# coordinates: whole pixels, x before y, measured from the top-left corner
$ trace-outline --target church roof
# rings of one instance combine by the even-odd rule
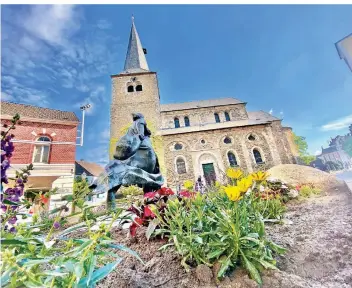
[[[144,49],[143,48],[138,34],[136,28],[134,21],[134,19],[132,16],[132,25],[130,35],[128,48],[125,62],[124,71],[120,74],[129,74],[134,73],[149,72],[149,69],[145,55]]]
[[[248,116],[249,119],[253,120],[257,120],[272,121],[280,120],[280,119],[276,117],[271,115],[270,113],[260,110],[261,111],[257,111],[247,112]]]
[[[168,112],[173,111],[184,110],[202,108],[220,106],[230,105],[241,104],[245,104],[242,101],[234,98],[219,98],[217,99],[213,99],[196,101],[179,103],[165,104],[161,104],[160,107],[160,111],[163,112]]]

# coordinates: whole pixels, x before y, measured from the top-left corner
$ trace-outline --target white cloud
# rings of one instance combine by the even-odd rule
[[[75,7],[74,5],[35,5],[31,7],[31,10],[28,16],[22,20],[23,26],[28,31],[35,36],[51,44],[57,45],[61,45],[65,46],[68,42],[68,38],[73,34],[79,29],[79,22],[77,21]]]
[[[316,156],[321,154],[321,150],[316,150],[314,155]]]
[[[269,114],[271,114],[272,115],[274,110],[273,109],[272,107],[269,112]]]
[[[282,117],[284,116],[284,112],[282,111],[281,110],[279,114],[281,118]]]
[[[110,22],[104,19],[102,19],[98,21],[97,26],[98,28],[103,29],[110,29],[112,25],[111,24]]]
[[[346,128],[350,125],[352,124],[352,114],[347,116],[346,116],[333,121],[326,124],[321,127],[322,130],[325,131],[341,130]]]
[[[1,100],[4,101],[13,101],[14,99],[12,96],[4,92],[1,92]]]
[[[107,128],[103,130],[100,134],[100,139],[104,141],[108,141],[110,138],[110,130]]]

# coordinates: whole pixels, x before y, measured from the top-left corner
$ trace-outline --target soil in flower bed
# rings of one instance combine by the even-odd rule
[[[269,224],[266,229],[269,236],[277,243],[289,249],[285,255],[277,259],[279,270],[267,270],[262,273],[263,287],[268,288],[304,288],[309,287],[318,288],[343,288],[352,287],[352,195],[343,184],[334,187],[318,196],[300,201],[293,201],[288,204],[288,211],[285,217],[284,224]],[[108,276],[96,286],[100,288],[112,287],[131,288],[163,287],[167,288],[180,287],[201,287],[208,288],[217,287],[246,288],[259,287],[256,283],[248,278],[247,273],[240,269],[236,270],[217,285],[212,277],[211,269],[205,267],[193,268],[188,274],[181,265],[179,256],[171,249],[161,252],[157,250],[165,243],[165,240],[155,240],[147,241],[144,234],[146,230],[143,226],[138,230],[136,239],[131,239],[126,230],[115,230],[111,233],[113,239],[137,252],[145,262],[145,267],[134,257],[124,252],[119,254],[124,257],[124,261]]]

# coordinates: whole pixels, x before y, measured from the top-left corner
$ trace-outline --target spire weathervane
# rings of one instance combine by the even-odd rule
[[[134,23],[134,15],[132,14],[131,20],[132,18],[132,23]]]

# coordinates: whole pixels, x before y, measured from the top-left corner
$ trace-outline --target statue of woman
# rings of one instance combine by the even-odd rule
[[[113,160],[109,162],[105,168],[105,172],[99,177],[97,182],[90,187],[95,188],[102,182],[106,179],[108,180],[108,188],[107,205],[115,208],[115,199],[116,193],[121,186],[137,185],[138,187],[143,188],[144,193],[145,193],[160,189],[163,184],[164,180],[161,174],[157,156],[152,146],[150,137],[151,133],[142,114],[138,113],[133,115],[133,123],[129,128],[127,132],[116,144],[116,149]]]

